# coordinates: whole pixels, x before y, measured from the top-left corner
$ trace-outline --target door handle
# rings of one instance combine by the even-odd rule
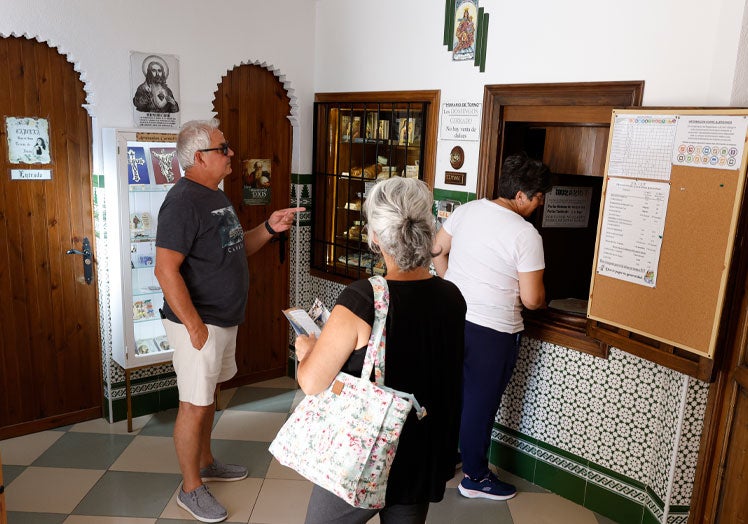
[[[82,244],[82,251],[75,249],[70,249],[66,251],[67,255],[74,254],[83,256],[83,266],[85,283],[90,285],[92,281],[92,254],[90,242],[88,238],[84,237]]]
[[[279,246],[279,260],[282,265],[285,261],[285,246],[288,238],[285,232],[281,232],[278,236],[272,238],[269,242],[278,242]]]

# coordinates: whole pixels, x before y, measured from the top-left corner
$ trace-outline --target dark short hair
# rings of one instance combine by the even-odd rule
[[[550,169],[540,161],[529,158],[525,152],[505,157],[499,181],[499,196],[504,198],[513,199],[520,190],[531,199],[538,192],[546,192],[551,189]]]

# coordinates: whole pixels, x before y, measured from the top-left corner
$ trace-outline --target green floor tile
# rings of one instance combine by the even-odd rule
[[[68,515],[64,514],[46,513],[18,512],[7,512],[8,524],[62,524],[67,519]]]
[[[173,435],[174,426],[178,410],[176,409],[168,409],[170,410],[159,411],[153,414],[144,427],[140,430],[139,435],[156,436],[169,437]]]
[[[3,482],[6,487],[17,477],[26,469],[26,466],[10,465],[3,465],[2,468]]]
[[[247,411],[286,413],[290,410],[297,389],[265,388],[248,386],[238,389],[229,402],[229,408],[238,410]]]
[[[182,480],[180,474],[139,473],[131,472],[108,471],[94,486],[73,511],[74,515],[90,515],[153,518],[159,517]]]
[[[213,439],[211,442],[211,448],[214,456],[221,462],[239,464],[247,467],[249,477],[261,478],[265,476],[270,465],[272,457],[268,449],[268,442],[226,440],[220,439]]]
[[[129,435],[123,435],[67,432],[56,441],[41,455],[31,465],[38,467],[96,469],[103,470],[108,469],[132,441],[135,436]]]

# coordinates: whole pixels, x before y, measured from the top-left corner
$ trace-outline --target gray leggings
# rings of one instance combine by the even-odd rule
[[[378,513],[381,524],[425,524],[430,503],[385,506],[382,510],[374,509],[362,509],[353,507],[337,496],[315,484],[313,489],[308,507],[305,524],[364,524]]]

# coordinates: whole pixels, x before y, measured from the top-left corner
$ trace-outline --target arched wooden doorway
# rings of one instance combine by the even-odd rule
[[[221,128],[235,153],[232,163],[233,174],[224,180],[224,191],[231,200],[245,229],[261,224],[274,209],[289,207],[292,146],[292,127],[288,117],[291,112],[290,100],[283,85],[271,71],[257,65],[241,65],[228,72],[223,78],[215,94],[214,108],[221,123]],[[290,264],[288,236],[284,233],[249,259],[250,279],[250,291],[245,323],[240,326],[237,341],[237,375],[223,387],[231,387],[285,375],[287,362],[288,325],[280,311],[288,306],[289,294]],[[243,186],[252,177],[242,177],[247,169],[251,170],[258,161],[264,161],[262,170],[270,173],[269,201],[263,204],[250,197]]]
[[[0,38],[0,113],[4,118],[0,128],[0,333],[0,439],[25,434],[102,416],[101,356],[95,270],[89,283],[84,279],[84,258],[77,254],[66,254],[68,250],[82,251],[84,239],[88,239],[95,255],[91,175],[91,121],[84,107],[86,96],[79,75],[63,55],[46,44],[24,38]],[[9,157],[6,122],[8,117],[44,121],[48,124],[48,157],[18,159]],[[12,170],[39,170],[40,178],[18,176],[11,176]]]

